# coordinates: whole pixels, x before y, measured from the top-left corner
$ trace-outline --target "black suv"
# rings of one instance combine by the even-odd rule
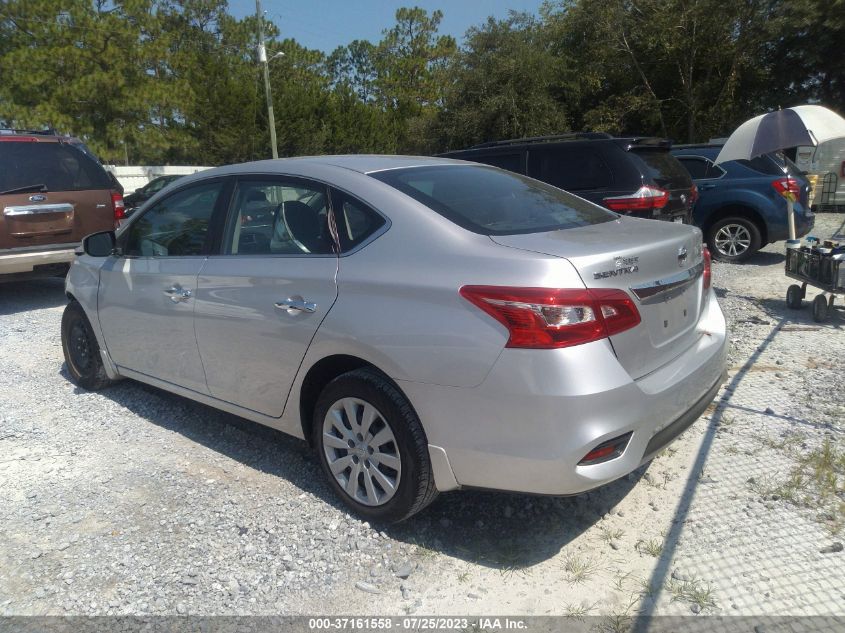
[[[563,135],[525,138],[486,143],[463,150],[451,151],[439,156],[484,163],[536,178],[617,212],[635,216],[691,224],[691,212],[697,193],[689,174],[670,152],[671,142],[657,138],[618,138],[602,133],[577,133]]]

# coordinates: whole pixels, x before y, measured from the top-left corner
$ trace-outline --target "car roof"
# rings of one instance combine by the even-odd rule
[[[354,154],[352,155],[332,155],[274,159],[250,162],[222,167],[200,173],[207,176],[214,173],[219,175],[245,173],[257,171],[288,173],[302,172],[317,167],[335,167],[366,174],[393,169],[445,165],[466,165],[466,161],[418,156]]]

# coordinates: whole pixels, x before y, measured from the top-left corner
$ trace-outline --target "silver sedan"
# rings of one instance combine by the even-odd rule
[[[330,156],[257,162],[209,170],[177,181],[153,197],[118,231],[89,235],[67,278],[68,304],[62,322],[62,341],[69,374],[82,388],[99,389],[122,377],[138,380],[306,439],[316,450],[331,486],[355,511],[371,519],[397,521],[420,511],[441,492],[470,487],[555,495],[575,494],[611,482],[650,459],[703,413],[725,376],[726,324],[710,285],[710,261],[698,228],[621,216],[546,184],[496,168],[452,160],[390,156]]]

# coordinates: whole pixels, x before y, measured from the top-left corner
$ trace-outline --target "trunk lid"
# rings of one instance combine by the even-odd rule
[[[696,342],[701,334],[697,326],[703,308],[702,277],[702,237],[699,229],[683,225],[657,224],[649,220],[623,217],[612,222],[552,232],[496,236],[491,236],[492,240],[500,245],[564,258],[571,262],[588,288],[612,288],[624,290],[633,298],[643,322],[630,330],[614,335],[610,339],[620,363],[633,378],[640,378],[672,360]]]
[[[6,194],[0,197],[0,249],[74,243],[79,242],[88,234],[113,227],[113,212],[110,190],[90,190],[86,191],[50,191],[43,193]]]

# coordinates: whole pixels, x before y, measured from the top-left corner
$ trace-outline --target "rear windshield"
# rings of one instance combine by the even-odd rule
[[[444,165],[429,167],[417,167],[379,172],[369,175],[396,188],[467,230],[486,235],[502,235],[551,231],[592,225],[614,220],[617,215],[582,199],[546,184],[517,174],[489,167]]]
[[[634,147],[630,151],[641,159],[646,167],[646,175],[660,185],[668,182],[675,183],[680,187],[689,188],[691,179],[689,174],[681,164],[667,149],[657,148],[640,148]]]
[[[40,184],[45,185],[48,191],[66,191],[100,189],[111,189],[110,181],[104,169],[80,149],[67,143],[17,142],[0,142],[0,192]]]

